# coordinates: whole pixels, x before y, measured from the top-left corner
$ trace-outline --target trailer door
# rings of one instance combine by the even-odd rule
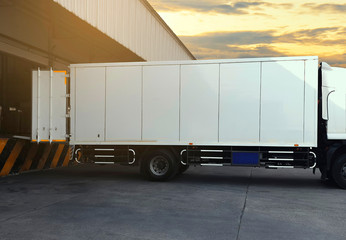
[[[66,71],[42,71],[38,70],[32,72],[32,141],[39,142],[61,142],[66,141],[66,89]]]

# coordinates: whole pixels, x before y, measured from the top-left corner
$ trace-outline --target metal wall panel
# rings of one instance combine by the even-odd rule
[[[49,75],[50,73],[47,71],[42,71],[38,80],[40,86],[38,90],[38,99],[39,103],[38,108],[38,136],[39,134],[41,140],[49,141],[49,115],[50,111],[49,102],[49,92],[50,94],[49,88],[50,90]]]
[[[49,107],[50,84],[49,80],[50,72],[48,71],[41,71],[39,74],[37,71],[33,71],[33,77],[32,81],[33,85],[32,92],[33,90],[32,101],[32,139],[36,139],[45,141],[49,140],[50,106]]]
[[[90,68],[80,68],[76,69],[75,106],[75,137],[77,141],[104,141],[105,121],[105,67],[92,67]]]
[[[317,122],[315,119],[318,113],[317,107],[317,95],[318,89],[315,83],[318,78],[318,71],[319,65],[318,60],[309,60],[305,62],[305,97],[304,102],[305,100],[304,107],[304,142],[313,145],[317,145]]]
[[[260,141],[270,143],[293,145],[303,142],[304,126],[304,61],[283,61],[281,62],[263,62],[262,65],[261,98],[261,110]]]
[[[197,65],[181,65],[181,90],[180,121],[181,125],[180,130],[180,139],[185,142],[198,143],[218,143],[218,114],[219,70],[219,64],[199,64]]]
[[[143,140],[153,141],[174,142],[179,142],[179,111],[180,79],[180,68],[177,64],[172,66],[147,66],[143,67]]]
[[[259,143],[259,134],[260,84],[260,72],[261,62],[255,63],[242,63],[220,64],[220,113],[219,126],[220,142],[233,142],[238,144]]]
[[[149,4],[146,0],[57,0],[53,0],[82,19],[101,31],[124,46],[128,48],[139,56],[148,61],[179,60],[190,60],[195,58],[193,56],[179,39]],[[168,42],[170,42],[167,47],[164,45]]]
[[[106,134],[106,141],[141,141],[141,132],[142,88],[142,66],[132,66],[130,67],[112,67],[106,68]]]
[[[66,137],[66,83],[65,79],[66,75],[65,71],[58,72],[48,71],[33,71],[32,74],[32,140],[39,142],[44,141],[65,141]]]
[[[36,71],[32,71],[32,111],[31,131],[31,139],[37,139],[38,135],[37,133],[38,123],[38,114],[37,110],[38,110],[37,102],[38,102],[37,96],[38,91],[37,90],[37,84],[38,72]]]
[[[66,140],[66,76],[66,72],[62,71],[63,72],[53,72],[51,98],[52,106],[50,119],[51,121],[50,137],[53,141],[56,140]]]
[[[120,99],[115,99],[111,96],[105,96],[118,104],[126,105],[134,100],[128,96],[135,93],[135,99],[142,97],[141,109],[138,105],[133,112],[128,113],[122,107],[119,114],[110,107],[105,115],[114,114],[114,118],[119,117],[130,124],[134,121],[142,121],[142,139],[138,141],[119,141],[115,140],[97,141],[82,139],[75,139],[73,134],[71,144],[88,144],[171,145],[186,145],[190,143],[197,145],[258,146],[293,146],[297,144],[301,146],[315,147],[317,143],[317,78],[317,58],[309,57],[279,58],[240,59],[220,60],[153,62],[77,64],[71,65],[71,103],[72,111],[71,118],[72,134],[79,123],[83,124],[90,119],[80,119],[76,125],[74,111],[80,111],[79,105],[75,103],[75,80],[84,85],[76,95],[83,87],[98,91],[98,87],[94,89],[94,85],[85,80],[85,76],[75,75],[80,69],[123,68],[124,72],[117,81],[119,86],[107,88],[107,95],[116,92]],[[135,90],[130,88],[126,76],[134,72],[131,68],[138,69],[143,68],[142,77],[143,88]],[[102,116],[102,112],[92,111],[96,104],[103,112],[104,105],[95,103],[92,94],[84,103],[86,111],[92,112],[96,116]],[[123,129],[113,133],[116,137]],[[96,124],[90,124],[89,128],[94,128]],[[138,114],[139,107],[143,115]],[[137,111],[137,119],[133,116]],[[100,127],[104,126],[101,120]]]

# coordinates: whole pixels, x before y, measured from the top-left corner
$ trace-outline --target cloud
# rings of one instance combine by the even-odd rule
[[[176,0],[164,0],[160,1],[156,0],[151,0],[150,2],[154,8],[158,11],[189,11],[214,13],[227,14],[233,14],[237,15],[242,14],[247,14],[249,9],[257,10],[261,10],[265,7],[271,7],[275,8],[279,7],[290,8],[294,5],[285,3],[283,4],[277,4],[259,1],[257,2],[244,2],[246,1],[231,2],[223,0],[192,0],[188,1]]]
[[[343,43],[343,41],[340,41],[344,34],[342,32],[342,28],[338,27],[330,27],[328,28],[319,28],[313,29],[301,30],[280,35],[276,37],[276,42],[295,43],[302,43],[304,42],[309,43],[320,44],[324,44],[327,42],[325,41],[330,41],[329,36],[333,34],[334,44],[339,43]]]
[[[198,59],[225,58],[260,57],[265,57],[303,55],[307,55],[304,52],[305,46],[309,49],[311,45],[318,49],[322,50],[326,47],[335,46],[339,53],[345,49],[345,42],[346,34],[345,28],[336,27],[327,28],[305,29],[293,32],[289,32],[280,34],[276,31],[272,30],[262,31],[250,31],[228,32],[214,32],[193,36],[180,36],[181,39]],[[346,53],[340,54],[332,53],[320,55],[318,51],[313,55],[319,55],[323,60],[328,62],[335,66],[346,66]],[[300,46],[301,52],[295,52],[278,47],[283,44],[290,46]]]
[[[226,58],[242,58],[251,57],[282,56],[283,54],[275,50],[269,45],[275,41],[274,31],[264,31],[260,32],[250,31],[245,31],[241,32],[223,32],[207,33],[195,36],[180,36],[180,38],[197,58],[197,59]]]
[[[272,43],[275,38],[273,35],[275,31],[257,31],[259,32],[251,31],[242,31],[238,32],[221,32],[207,33],[195,36],[179,36],[185,42],[198,45],[205,47],[219,48],[226,45],[230,44],[245,45],[261,43]]]
[[[197,59],[219,59],[240,58],[263,57],[284,56],[283,52],[276,51],[274,48],[267,45],[261,45],[251,48],[246,48],[234,46],[228,46],[227,48],[221,49],[205,48],[187,44],[188,48],[192,51]]]
[[[334,13],[346,13],[346,4],[323,4],[309,3],[305,3],[307,4],[303,4],[302,6],[318,12],[326,11]]]
[[[345,29],[337,27],[332,27],[328,28],[321,28],[300,30],[295,32],[291,32],[280,34],[273,30],[261,31],[249,31],[227,32],[217,32],[205,33],[200,35],[192,36],[179,36],[185,42],[205,47],[219,48],[226,45],[245,45],[258,44],[281,43],[303,43],[303,41],[310,43],[319,43],[321,44],[326,41],[330,44],[330,41],[334,41],[334,45],[336,43],[344,43],[345,35]],[[331,40],[327,38],[329,34],[334,34],[334,40]],[[335,36],[339,36],[336,39]]]
[[[320,56],[320,61],[327,62],[329,65],[334,66],[342,67],[346,68],[346,53],[344,54],[340,54],[338,55],[336,54],[328,56]]]

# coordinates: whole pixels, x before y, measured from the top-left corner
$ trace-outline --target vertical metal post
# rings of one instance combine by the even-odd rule
[[[39,131],[40,125],[40,120],[39,122],[40,118],[40,68],[38,68],[37,77],[37,132],[36,139],[38,144],[40,141],[40,129]]]
[[[53,76],[53,71],[51,67],[50,70],[50,78],[49,78],[50,80],[49,85],[50,89],[49,94],[49,140],[51,144],[52,140],[52,124],[53,126],[52,121],[52,92],[53,92],[52,88],[53,88],[52,84]]]
[[[2,130],[2,120],[3,116],[4,102],[4,98],[5,94],[4,85],[5,80],[4,79],[4,68],[5,70],[4,63],[5,65],[4,61],[5,61],[3,56],[0,56],[0,133]]]

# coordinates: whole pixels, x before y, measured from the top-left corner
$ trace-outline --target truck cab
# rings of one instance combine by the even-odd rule
[[[320,68],[321,95],[322,101],[320,120],[319,139],[318,152],[320,152],[319,167],[322,173],[322,178],[328,179],[334,181],[339,185],[346,186],[346,68],[332,67],[322,61]]]

